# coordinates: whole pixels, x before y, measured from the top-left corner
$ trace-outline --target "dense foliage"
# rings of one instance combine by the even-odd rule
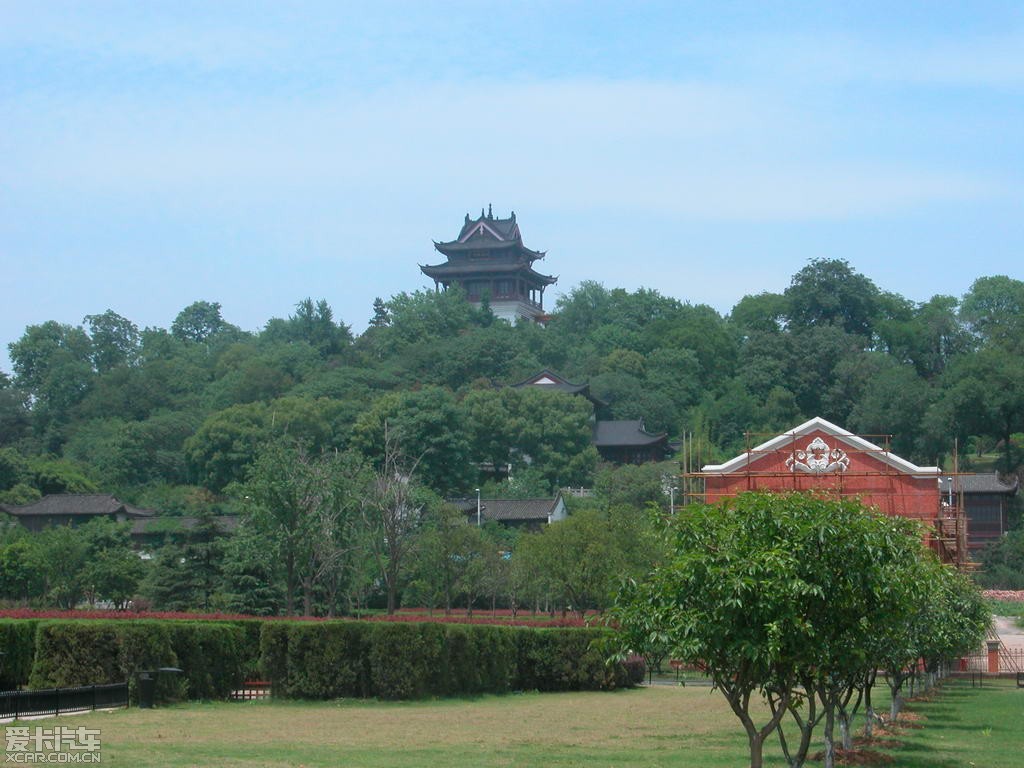
[[[1018,470],[1024,429],[1024,283],[1004,276],[980,277],[963,297],[937,296],[919,304],[884,290],[840,260],[813,260],[798,272],[784,293],[744,296],[727,315],[646,289],[630,292],[584,281],[559,300],[548,327],[497,322],[489,311],[474,309],[458,291],[405,293],[373,302],[369,327],[356,337],[323,300],[303,299],[288,318],[273,318],[258,332],[243,331],[223,317],[218,303],[199,300],[181,311],[168,328],[140,328],[111,309],[86,316],[79,327],[52,321],[30,326],[10,347],[13,375],[0,374],[0,502],[25,503],[50,493],[102,492],[173,515],[241,514],[244,523],[227,536],[208,520],[187,536],[169,536],[144,564],[125,556],[124,531],[52,532],[31,537],[0,531],[0,600],[44,606],[121,605],[140,596],[160,610],[335,614],[372,604],[409,602],[440,607],[491,602],[507,606],[600,608],[607,604],[610,577],[638,562],[637,531],[620,531],[647,503],[666,504],[658,478],[604,467],[590,443],[592,406],[585,398],[509,386],[545,368],[591,386],[604,418],[643,419],[649,429],[692,435],[695,461],[721,460],[744,446],[744,431],[772,433],[819,415],[862,434],[892,433],[895,452],[922,463],[952,462],[944,453],[959,445],[961,466]],[[439,499],[456,496],[541,497],[570,486],[596,488],[591,515],[536,538],[486,530],[470,533],[452,526]],[[280,506],[275,491],[318,483],[317,504]],[[574,564],[545,554],[556,538],[577,552],[580,534],[588,536],[587,555]],[[305,477],[290,472],[282,450],[304,458]],[[387,482],[414,468],[408,495],[399,505],[401,482]],[[544,579],[517,563],[548,564]],[[494,559],[511,551],[522,537],[522,557]],[[376,497],[376,507],[352,502]]]
[[[34,688],[59,687],[127,681],[134,686],[140,671],[175,666],[183,671],[182,679],[167,678],[165,694],[197,699],[224,699],[245,680],[258,676],[272,681],[277,696],[313,699],[372,696],[388,699],[406,699],[432,695],[460,695],[528,690],[554,691],[611,689],[635,684],[643,670],[624,664],[607,664],[599,641],[607,637],[606,630],[506,627],[420,622],[294,621],[82,620],[0,620],[1,680],[5,687],[27,684]]]

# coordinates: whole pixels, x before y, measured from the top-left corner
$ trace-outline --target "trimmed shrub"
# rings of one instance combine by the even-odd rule
[[[562,691],[611,689],[633,684],[625,664],[607,664],[601,640],[609,636],[606,630],[574,629],[537,629],[453,624],[332,621],[313,624],[305,622],[276,622],[263,624],[261,669],[278,696],[319,699],[374,696],[384,699],[405,699],[432,696],[502,693],[514,690]]]
[[[389,699],[507,692],[513,690],[565,691],[613,689],[635,683],[638,671],[621,663],[607,664],[603,640],[610,634],[604,629],[553,628],[545,629],[421,622],[305,621],[229,621],[123,620],[60,620],[0,622],[0,639],[8,650],[4,668],[10,680],[28,681],[32,688],[61,687],[128,681],[133,692],[140,671],[176,666],[185,672],[181,677],[160,675],[157,694],[160,698],[225,699],[256,667],[257,648],[261,676],[271,681],[276,696],[311,699],[372,696]]]
[[[297,698],[325,699],[343,697],[367,697],[370,691],[369,640],[372,628],[368,625],[356,622],[332,622],[320,624],[293,624],[288,627],[286,695]]]
[[[125,658],[116,626],[108,622],[56,621],[41,621],[36,632],[35,654],[29,685],[32,689],[124,682],[128,675],[122,668]]]
[[[373,623],[369,639],[369,655],[373,695],[385,699],[410,699],[443,692],[448,675],[444,665],[445,625],[425,623],[421,624]]]
[[[66,687],[127,681],[134,694],[139,673],[164,667],[177,667],[183,670],[182,676],[162,675],[158,677],[157,695],[162,700],[224,698],[242,682],[246,653],[252,653],[246,648],[244,628],[225,623],[200,622],[100,620],[96,621],[55,620],[41,622],[36,634],[35,652],[30,682],[31,688]]]
[[[169,626],[171,645],[177,660],[177,666],[183,670],[186,687],[185,693],[189,699],[227,699],[232,691],[241,686],[250,651],[246,646],[246,636],[243,626],[206,622],[163,622]]]
[[[0,620],[0,682],[0,690],[14,689],[28,683],[32,669],[35,647],[35,637],[38,620]]]
[[[269,622],[262,626],[260,636],[260,657],[259,666],[262,677],[272,683],[272,690],[275,696],[287,696],[289,688],[288,670],[289,624],[285,622]]]
[[[515,687],[520,690],[557,691],[586,690],[607,690],[630,686],[629,675],[622,663],[608,663],[602,640],[608,636],[608,630],[592,629],[516,629],[517,655],[517,672]]]

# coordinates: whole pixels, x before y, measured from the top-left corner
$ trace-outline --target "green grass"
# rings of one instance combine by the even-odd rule
[[[987,601],[993,614],[999,616],[1020,617],[1024,616],[1024,602],[1018,601],[1001,600],[988,598]]]
[[[892,752],[896,759],[894,764],[906,768],[950,768],[954,766],[976,766],[980,768],[1016,768],[1024,764],[1024,734],[1020,728],[1024,718],[1024,689],[1017,689],[1014,680],[987,681],[984,688],[972,688],[968,681],[952,681],[944,685],[941,693],[926,701],[912,703],[913,713],[919,717],[918,727],[905,729],[895,736],[901,745]]]
[[[585,766],[589,768],[677,767],[730,768],[747,764],[747,751],[744,733],[720,694],[705,688],[663,686],[615,693],[532,694],[400,703],[367,701],[215,703],[185,705],[154,710],[127,710],[62,718],[60,725],[101,728],[103,764],[130,766],[366,766],[370,768],[417,766],[456,768],[499,766]],[[970,684],[950,683],[939,697],[911,705],[920,726],[898,729],[870,746],[892,755],[894,765],[910,768],[941,768],[970,765],[1007,768],[1024,764],[1024,737],[1017,727],[1024,712],[1024,690],[1019,691],[1010,683],[971,689]],[[767,766],[784,766],[776,741],[766,747]],[[52,727],[58,720],[30,722]]]

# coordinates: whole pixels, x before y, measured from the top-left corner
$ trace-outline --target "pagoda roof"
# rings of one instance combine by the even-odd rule
[[[551,276],[540,273],[533,269],[529,260],[516,258],[503,258],[483,261],[448,263],[433,265],[420,265],[421,271],[430,278],[438,280],[487,274],[491,275],[503,273],[519,273],[532,280],[539,285],[549,285],[557,282],[557,276]]]
[[[464,224],[457,238],[451,241],[434,242],[434,247],[440,252],[446,255],[456,255],[473,251],[490,251],[511,249],[521,254],[532,261],[544,257],[545,253],[527,248],[523,244],[521,235],[514,212],[507,219],[495,218],[489,206],[486,213],[482,210],[479,218],[471,220],[467,213]]]
[[[624,447],[645,446],[660,443],[667,443],[667,433],[650,433],[644,427],[642,420],[602,420],[596,422],[594,430],[594,444],[598,447]]]

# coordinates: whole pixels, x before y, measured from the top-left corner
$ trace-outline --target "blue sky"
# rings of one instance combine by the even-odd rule
[[[920,301],[938,293],[961,295],[982,275],[1024,276],[1024,5],[1018,3],[796,3],[406,2],[400,3],[0,2],[0,285],[6,300],[0,323],[2,351],[31,324],[53,319],[74,324],[109,307],[139,324],[167,327],[179,310],[196,299],[220,301],[227,320],[254,331],[304,297],[327,298],[339,318],[362,331],[375,298],[427,286],[416,265],[438,261],[430,241],[454,238],[465,214],[493,202],[496,214],[515,210],[528,247],[549,252],[540,270],[559,275],[556,296],[587,278],[630,290],[643,286],[727,312],[744,294],[784,289],[793,273],[813,257],[842,257],[882,287]]]

